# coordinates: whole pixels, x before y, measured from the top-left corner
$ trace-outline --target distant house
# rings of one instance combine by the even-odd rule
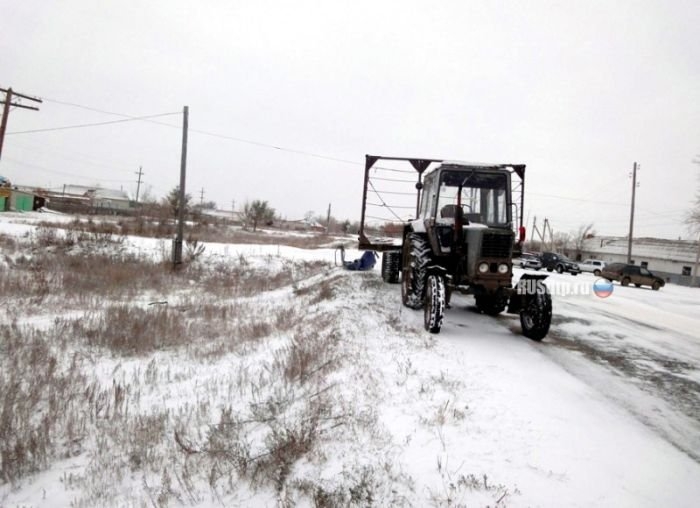
[[[12,188],[9,203],[10,210],[19,211],[33,211],[43,207],[45,204],[45,198],[32,191],[24,189]]]
[[[11,182],[6,178],[0,175],[0,212],[5,211],[9,209],[9,202],[11,195]]]
[[[45,198],[39,193],[30,188],[12,186],[10,181],[7,178],[0,176],[0,212],[5,211],[31,211],[39,209],[45,205]]]
[[[637,238],[632,241],[632,262],[646,268],[670,282],[687,285],[691,282],[699,242],[694,241],[674,240],[650,238]],[[620,262],[627,262],[628,239],[624,237],[606,237],[598,236],[584,240],[581,253],[582,259],[591,258],[603,260],[607,263]]]
[[[102,189],[98,188],[87,192],[87,196],[91,201],[91,205],[98,210],[115,211],[123,211],[131,209],[131,202],[127,193],[121,190]]]
[[[107,189],[95,186],[71,185],[64,185],[61,191],[49,193],[48,197],[51,208],[70,213],[129,213],[132,208],[132,202],[129,198],[128,194],[122,190],[111,189]]]

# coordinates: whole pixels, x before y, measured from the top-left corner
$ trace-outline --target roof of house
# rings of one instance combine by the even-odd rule
[[[637,259],[652,258],[673,261],[694,261],[699,244],[694,241],[661,239],[653,238],[634,238],[632,247],[633,257]],[[588,253],[618,255],[627,255],[628,239],[624,237],[599,237],[584,239],[582,251]]]
[[[94,186],[74,185],[65,185],[62,190],[55,192],[55,194],[64,195],[83,196],[87,196],[100,199],[125,200],[129,200],[129,196],[125,191],[117,189],[107,189]]]

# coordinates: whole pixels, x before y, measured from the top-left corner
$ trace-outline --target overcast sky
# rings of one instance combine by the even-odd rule
[[[263,198],[287,218],[300,218],[309,210],[323,215],[331,202],[334,217],[359,219],[365,153],[527,164],[525,218],[549,218],[555,231],[572,231],[591,221],[599,234],[627,234],[633,161],[640,163],[635,236],[688,237],[681,221],[700,183],[700,166],[691,162],[700,152],[700,1],[489,1],[397,2],[271,1],[1,0],[0,86],[45,99],[40,112],[12,110],[0,166],[0,174],[19,184],[59,187],[68,183],[120,188],[135,194],[138,167],[143,166],[145,190],[160,198],[179,183],[182,107],[190,106],[190,128],[224,137],[189,132],[187,191],[199,202],[201,190],[222,209]],[[124,119],[77,106],[132,116],[177,113],[154,119],[174,126],[138,121],[76,129],[19,134],[23,131]],[[263,146],[269,145],[355,162],[350,164]]]

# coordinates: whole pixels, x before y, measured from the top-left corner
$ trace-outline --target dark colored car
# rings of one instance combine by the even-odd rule
[[[540,256],[543,267],[550,271],[556,270],[559,273],[567,272],[577,276],[581,271],[577,263],[560,254],[549,252],[543,252]]]
[[[626,286],[632,283],[637,287],[644,286],[650,286],[653,290],[657,290],[665,285],[664,279],[655,275],[645,268],[636,265],[620,263],[613,263],[605,267],[600,276],[610,281],[619,281],[621,285]]]

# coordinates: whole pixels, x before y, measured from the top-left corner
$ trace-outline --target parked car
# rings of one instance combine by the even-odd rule
[[[550,271],[556,270],[559,273],[567,272],[577,276],[581,271],[577,263],[560,254],[549,252],[543,252],[540,257],[543,267]]]
[[[655,275],[645,268],[636,265],[620,263],[613,263],[605,267],[600,276],[610,281],[619,281],[623,286],[627,286],[631,283],[638,287],[645,285],[650,286],[653,290],[657,290],[665,285],[664,279]]]
[[[542,263],[540,259],[536,254],[528,253],[523,252],[520,257],[514,260],[514,265],[519,266],[524,269],[529,269],[540,270],[542,267]]]
[[[582,272],[588,272],[592,273],[597,276],[600,276],[602,272],[606,265],[604,261],[593,259],[587,259],[582,262],[577,264]]]

